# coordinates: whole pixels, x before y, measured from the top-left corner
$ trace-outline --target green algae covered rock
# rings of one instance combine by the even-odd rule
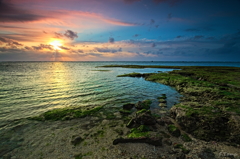
[[[29,119],[42,121],[47,120],[55,120],[53,121],[60,120],[70,120],[70,119],[86,117],[86,116],[93,115],[99,111],[99,110],[103,108],[103,106],[99,106],[99,107],[90,108],[90,109],[77,108],[72,109],[70,108],[64,108],[54,109],[46,112],[39,116],[30,118]]]
[[[181,134],[180,130],[174,125],[168,125],[168,130],[170,134],[176,137],[179,137]]]
[[[135,104],[135,108],[139,110],[144,109],[150,109],[150,106],[152,102],[151,100],[145,100],[143,101],[139,101],[139,102]]]

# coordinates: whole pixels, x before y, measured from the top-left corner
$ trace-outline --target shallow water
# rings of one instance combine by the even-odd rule
[[[146,81],[142,78],[116,77],[118,75],[126,73],[137,72],[145,73],[161,71],[170,71],[167,69],[137,69],[115,68],[94,68],[97,66],[105,65],[105,62],[13,62],[9,63],[0,63],[0,121],[2,124],[6,121],[23,118],[40,114],[49,110],[56,108],[83,106],[98,106],[103,105],[108,107],[119,106],[125,103],[141,101],[141,100],[150,99],[154,100],[152,107],[157,107],[157,97],[161,96],[162,93],[167,94],[168,100],[168,107],[171,107],[173,104],[178,102],[178,98],[180,95],[171,87],[157,83]],[[95,71],[97,70],[110,70],[108,71]]]
[[[157,69],[153,68],[139,69],[117,68],[95,68],[99,66],[114,64],[143,65],[195,66],[231,66],[240,67],[240,62],[0,62],[0,121],[1,125],[7,121],[38,115],[49,110],[56,108],[83,106],[96,106],[103,105],[107,107],[120,107],[123,103],[135,102],[147,99],[152,99],[153,101],[152,107],[158,107],[157,98],[163,94],[167,94],[168,108],[169,108],[175,103],[177,103],[180,96],[174,89],[168,86],[157,83],[146,81],[142,78],[116,77],[117,75],[134,72],[147,73],[162,71],[171,71],[171,69]],[[97,70],[110,70],[108,71],[95,71]]]

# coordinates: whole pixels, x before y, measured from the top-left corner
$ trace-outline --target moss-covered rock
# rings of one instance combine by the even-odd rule
[[[127,135],[128,138],[139,138],[148,137],[149,132],[147,131],[143,131],[137,128],[133,128],[130,130],[130,134]]]
[[[176,149],[181,149],[184,154],[187,154],[191,151],[187,149],[181,144],[175,144],[172,146]]]
[[[174,125],[168,125],[168,130],[170,134],[176,137],[179,137],[181,134],[180,130]]]
[[[136,115],[139,115],[143,113],[147,113],[146,112],[151,114],[151,111],[146,109],[142,109],[138,111],[137,110]]]
[[[100,107],[96,107],[89,109],[77,108],[72,109],[70,108],[66,108],[54,109],[46,112],[39,116],[30,118],[28,119],[37,120],[69,120],[75,118],[80,118],[85,117],[89,115],[93,115],[99,111],[99,110],[103,108],[103,106],[98,106]]]
[[[184,134],[181,135],[181,139],[185,142],[191,142],[192,140],[188,135],[184,133]]]
[[[124,109],[120,109],[119,111],[121,114],[128,115],[132,113],[134,111]]]
[[[229,122],[229,115],[227,114],[211,114],[209,111],[207,114],[205,110],[198,110],[200,111],[195,110],[191,110],[192,108],[189,110],[188,108],[180,107],[175,107],[171,109],[171,113],[175,119],[184,130],[190,133],[194,136],[200,139],[208,141],[212,140],[219,141],[225,141],[231,136],[229,132],[230,132],[228,128]]]
[[[183,96],[181,100],[181,105],[176,105],[171,109],[171,113],[174,118],[182,128],[194,136],[201,139],[208,140],[228,141],[240,144],[239,118],[240,114],[240,68],[236,67],[225,67],[193,66],[149,66],[127,65],[113,65],[104,67],[143,68],[165,68],[180,69],[165,73],[157,73],[149,74],[144,77],[146,80],[160,83],[175,87],[176,90],[180,92]],[[166,96],[162,95],[159,102],[163,103],[162,99],[166,98]]]
[[[134,119],[130,119],[128,123],[127,122],[126,127],[131,128],[134,126],[135,122],[135,120]]]
[[[151,130],[150,129],[148,126],[144,125],[140,125],[137,129],[142,132],[146,132]]]
[[[139,110],[144,109],[150,109],[150,106],[152,102],[151,100],[145,100],[143,101],[139,101],[139,102],[135,104],[135,108]]]

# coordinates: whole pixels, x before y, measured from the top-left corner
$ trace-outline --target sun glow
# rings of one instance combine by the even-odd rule
[[[55,50],[61,50],[60,46],[62,46],[62,42],[59,40],[54,40],[52,41],[48,44],[52,45]]]

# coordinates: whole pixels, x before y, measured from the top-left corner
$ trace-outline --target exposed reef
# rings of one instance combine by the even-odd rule
[[[183,95],[181,102],[172,107],[170,111],[171,117],[180,125],[182,129],[191,134],[197,138],[208,141],[227,141],[233,143],[240,144],[240,78],[240,68],[236,67],[219,67],[197,66],[148,66],[126,65],[121,66],[115,65],[103,67],[143,68],[167,68],[182,69],[180,70],[176,70],[166,73],[160,73],[144,74],[134,73],[122,75],[118,77],[143,77],[147,80],[165,84],[174,87],[177,91]],[[163,101],[159,104],[164,103],[163,99],[158,99]]]
[[[122,66],[128,68],[169,68],[182,69],[164,73],[143,74],[135,73],[118,77],[140,77],[150,81],[157,82],[172,86],[183,95],[181,102],[175,105],[169,110],[165,107],[168,100],[166,95],[159,92],[158,103],[159,107],[155,109],[151,108],[152,100],[146,100],[133,103],[123,103],[122,107],[105,107],[101,106],[93,107],[82,107],[54,109],[46,112],[38,116],[14,121],[8,126],[8,129],[1,129],[0,134],[0,158],[73,158],[77,159],[84,158],[113,158],[124,159],[128,158],[171,159],[198,159],[209,158],[213,159],[240,158],[240,109],[240,94],[239,90],[240,82],[240,68],[228,67],[207,67],[155,66]],[[123,67],[121,66],[106,66],[109,67]]]

